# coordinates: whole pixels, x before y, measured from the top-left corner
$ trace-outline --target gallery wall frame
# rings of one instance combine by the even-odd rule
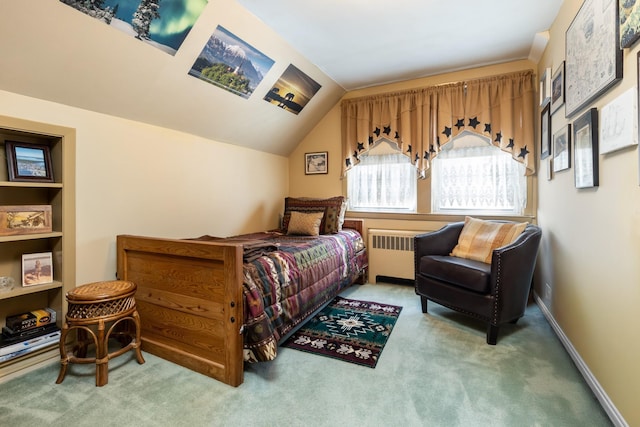
[[[612,101],[602,107],[600,112],[599,133],[599,150],[600,154],[605,154],[614,152],[630,146],[638,145],[638,135],[637,88],[634,87],[627,90],[621,94]]]
[[[599,186],[598,125],[598,112],[596,108],[591,108],[584,113],[575,120],[572,125],[574,152],[574,165],[575,187],[579,189],[595,187]]]
[[[35,144],[9,141],[5,141],[8,176],[8,181],[25,182],[54,182],[50,147],[46,144]]]
[[[545,68],[545,69],[540,79],[540,106],[544,106],[551,101],[551,68]]]
[[[312,152],[310,153],[305,153],[305,175],[324,174],[328,174],[328,152]]]
[[[552,114],[560,108],[565,102],[565,61],[563,61],[554,73],[551,80],[551,112]]]
[[[568,124],[553,135],[553,171],[558,172],[571,168],[571,125]]]
[[[617,2],[609,0],[585,0],[566,32],[565,43],[566,58],[565,63],[565,117],[571,117],[586,107],[622,79],[622,52],[620,46]],[[598,44],[592,41],[599,40]]]
[[[540,160],[547,158],[551,153],[551,122],[550,105],[549,103],[543,108],[541,112],[540,125]]]
[[[623,49],[632,47],[640,38],[640,3],[633,1],[634,2],[619,0],[619,18],[620,26],[619,30],[620,36],[620,47]]]

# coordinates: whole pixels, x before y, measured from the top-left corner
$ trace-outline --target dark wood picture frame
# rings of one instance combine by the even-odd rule
[[[553,172],[562,171],[571,168],[571,125],[567,124],[560,130],[553,135]]]
[[[305,175],[323,174],[328,174],[328,152],[324,152],[319,152],[305,153]]]
[[[572,125],[572,129],[574,150],[574,169],[575,187],[579,189],[595,187],[599,186],[598,139],[598,113],[596,108],[591,108],[575,120]]]
[[[43,144],[37,144],[9,141],[5,141],[6,156],[7,162],[8,180],[18,182],[54,182],[50,146]]]
[[[605,93],[623,77],[623,61],[619,38],[618,3],[607,0],[585,0],[565,33],[565,50],[566,54],[565,65],[565,117],[570,117],[576,114]],[[598,44],[592,41],[598,39]]]
[[[545,107],[542,109],[540,123],[540,160],[547,158],[551,153],[551,124],[550,103],[547,103]]]
[[[551,113],[553,114],[560,107],[565,103],[565,62],[563,61],[556,71],[555,71],[551,80]]]

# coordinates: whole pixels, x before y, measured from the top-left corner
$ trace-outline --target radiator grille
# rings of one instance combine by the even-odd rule
[[[383,249],[403,251],[408,251],[413,252],[414,246],[414,236],[412,235],[404,236],[406,235],[372,235],[372,249]]]

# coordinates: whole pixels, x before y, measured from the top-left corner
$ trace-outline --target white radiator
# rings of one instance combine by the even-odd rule
[[[368,232],[368,247],[369,281],[375,283],[378,277],[414,280],[414,256],[413,245],[415,235],[423,233],[424,231],[369,229]]]

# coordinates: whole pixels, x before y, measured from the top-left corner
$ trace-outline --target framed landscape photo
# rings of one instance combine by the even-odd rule
[[[309,175],[316,174],[328,174],[328,152],[314,152],[312,153],[305,153],[305,174]]]
[[[550,104],[547,104],[543,109],[541,113],[540,128],[540,158],[543,159],[547,158],[550,154],[551,144],[551,123]]]
[[[22,286],[25,287],[49,283],[53,282],[53,273],[52,252],[44,252],[44,253],[22,254]]]
[[[565,117],[571,117],[602,95],[622,78],[622,52],[619,41],[618,2],[607,0],[585,0],[566,32],[565,87]]]
[[[586,112],[574,121],[573,127],[575,187],[580,189],[583,188],[598,187],[599,183],[598,154],[598,114],[596,108],[592,108]]]
[[[5,141],[8,176],[9,181],[28,182],[54,182],[53,176],[50,147],[46,145],[16,142],[10,141]]]
[[[571,167],[571,126],[569,123],[553,135],[553,171],[556,172],[568,169]]]
[[[565,100],[565,63],[564,60],[552,76],[551,83],[551,112],[552,114],[560,107],[564,104]]]

